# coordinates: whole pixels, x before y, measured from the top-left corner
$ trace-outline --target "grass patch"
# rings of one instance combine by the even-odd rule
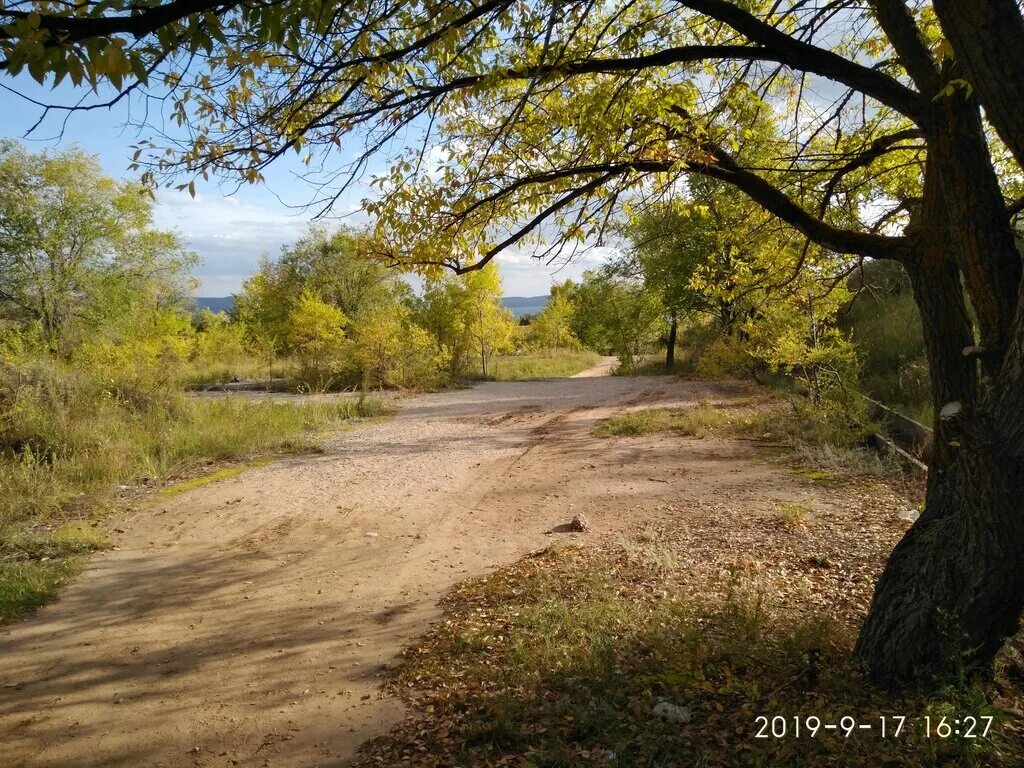
[[[487,377],[482,376],[479,365],[468,374],[472,378],[500,381],[516,381],[549,378],[562,378],[570,376],[597,365],[602,357],[592,351],[560,349],[548,352],[505,356],[498,356],[489,362]]]
[[[38,608],[51,601],[61,588],[81,570],[84,558],[79,556],[47,561],[21,561],[0,563],[0,622],[15,618]]]
[[[254,358],[248,358],[223,364],[193,362],[186,365],[181,374],[182,384],[185,389],[199,389],[212,385],[242,380],[265,379],[282,379],[294,377],[296,370],[296,363],[291,360],[279,360],[268,362]]]
[[[865,414],[840,407],[829,408],[817,407],[805,401],[793,400],[777,400],[772,407],[758,411],[742,424],[742,433],[750,437],[758,437],[786,446],[801,475],[813,481],[828,484],[839,482],[840,476],[849,474],[885,477],[902,474],[902,468],[892,455],[882,453],[867,445],[867,439],[872,432],[885,430],[868,420]]]
[[[804,479],[816,484],[828,487],[840,485],[842,481],[840,477],[831,472],[823,470],[797,466],[793,471],[796,475]]]
[[[95,522],[82,521],[63,525],[54,530],[18,531],[0,539],[0,622],[16,617],[49,602],[62,586],[80,571],[86,554],[109,547],[109,540]]]
[[[380,402],[351,400],[285,403],[234,398],[196,398],[152,384],[142,386],[104,380],[48,363],[33,368],[0,368],[0,578],[4,618],[34,608],[50,597],[74,569],[72,559],[103,546],[97,530],[82,523],[116,504],[118,486],[142,484],[156,486],[170,478],[192,475],[216,462],[245,460],[260,454],[309,450],[311,435],[381,413]],[[228,474],[242,470],[232,466]]]
[[[638,436],[667,431],[674,431],[685,435],[704,438],[714,430],[731,423],[733,419],[728,412],[706,403],[702,403],[694,406],[677,409],[645,409],[630,412],[622,416],[614,417],[602,421],[596,428],[598,434],[605,437],[622,436]]]
[[[713,593],[684,597],[686,583],[669,567],[654,568],[617,548],[564,549],[534,556],[490,576],[462,584],[446,599],[443,619],[409,651],[390,683],[394,692],[408,699],[419,715],[367,746],[360,765],[561,766],[567,768],[602,766],[981,766],[1019,766],[1022,756],[1011,716],[991,704],[993,687],[951,688],[935,696],[895,695],[871,687],[850,657],[853,629],[825,616],[772,604],[751,584],[732,577]],[[849,715],[859,723],[878,723],[881,714],[909,717],[901,737],[882,739],[878,732],[820,733],[816,737],[756,739],[759,715],[792,719],[813,715],[828,723]],[[997,718],[986,739],[925,739],[922,717],[961,717],[969,713]]]
[[[880,452],[867,444],[867,436],[880,428],[859,414],[851,415],[841,410],[817,407],[805,401],[776,398],[755,397],[731,401],[719,406],[704,400],[696,406],[674,409],[641,409],[607,419],[597,425],[596,433],[604,437],[639,436],[668,431],[702,438],[714,433],[762,440],[784,446],[797,474],[820,485],[837,485],[849,476],[872,476],[890,479],[904,477],[903,469],[895,455]]]
[[[37,434],[22,438],[22,451],[9,453],[0,463],[0,534],[29,520],[34,522],[81,517],[100,506],[116,486],[144,481],[156,484],[168,478],[188,474],[213,462],[244,459],[254,454],[309,448],[307,435],[381,412],[376,400],[328,402],[288,403],[248,400],[244,398],[191,398],[177,396],[140,409],[101,403],[93,409],[64,413],[57,411],[36,423]]]
[[[210,473],[163,487],[160,491],[160,497],[171,497],[218,481],[235,477],[248,470],[264,466],[272,462],[275,457],[266,456],[234,466],[222,468]]]
[[[776,513],[780,524],[785,528],[792,530],[796,530],[804,527],[812,515],[812,511],[808,508],[799,504],[787,503],[778,503]]]

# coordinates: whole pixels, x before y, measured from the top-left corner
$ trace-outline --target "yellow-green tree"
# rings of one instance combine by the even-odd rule
[[[697,362],[699,372],[718,376],[762,371],[790,374],[801,381],[812,400],[820,403],[824,395],[840,395],[856,383],[856,363],[853,347],[835,325],[836,314],[850,299],[845,280],[858,261],[816,247],[790,227],[766,214],[752,200],[718,180],[697,178],[688,187],[686,194],[668,203],[650,208],[634,218],[627,230],[634,247],[618,264],[658,293],[671,323],[686,312],[699,327],[709,320],[719,335]],[[670,350],[674,335],[670,329]]]
[[[581,283],[574,287],[575,314],[574,325],[577,335],[586,346],[618,357],[620,370],[625,373],[632,373],[645,355],[654,350],[665,328],[665,313],[658,293],[636,278],[622,273],[617,264],[586,272]]]
[[[301,293],[293,295],[273,277],[274,266],[269,259],[263,257],[259,271],[244,282],[240,293],[234,296],[235,303],[234,314],[248,331],[252,343],[270,350],[272,355],[287,351],[291,312],[294,299]]]
[[[373,256],[366,232],[346,228],[331,232],[319,227],[313,227],[298,241],[282,249],[281,254],[274,258],[264,257],[261,261],[259,271],[245,282],[241,291],[236,297],[236,314],[249,330],[254,340],[263,340],[279,352],[287,352],[289,317],[293,306],[303,292],[312,291],[325,302],[338,308],[355,323],[363,312],[376,305],[392,305],[400,301],[405,290],[400,271],[389,267]]]
[[[432,388],[439,383],[439,367],[432,339],[427,331],[411,322],[409,310],[399,303],[378,303],[368,307],[354,320],[349,353],[357,370],[363,391],[376,387]]]
[[[447,368],[451,376],[465,375],[474,361],[479,361],[482,375],[486,376],[494,355],[511,351],[515,325],[512,314],[502,306],[502,286],[501,277],[496,264],[489,264],[486,268],[459,276],[452,275],[428,281],[422,296],[416,303],[414,320],[432,334],[439,358]]]
[[[103,173],[96,158],[76,148],[58,153],[31,154],[11,141],[0,144],[0,317],[20,323],[37,323],[50,347],[67,353],[82,339],[94,340],[97,333],[129,334],[138,327],[137,314],[154,312],[158,307],[181,306],[193,285],[187,273],[197,261],[174,234],[152,228],[152,202],[142,185],[115,181]]]
[[[500,273],[496,266],[490,267],[463,276],[464,290],[460,309],[461,315],[460,321],[471,340],[474,354],[478,356],[483,377],[487,378],[489,364],[495,355],[510,352],[512,348],[515,325],[512,313],[502,305],[502,283]]]
[[[289,315],[288,344],[291,350],[299,362],[302,379],[309,385],[321,389],[327,388],[336,374],[343,357],[346,338],[344,330],[349,320],[339,308],[325,302],[312,292],[306,291],[296,301]]]
[[[572,324],[575,307],[565,292],[552,292],[549,300],[542,311],[531,320],[528,331],[528,342],[533,348],[552,350],[559,348],[577,348],[579,343],[572,331]]]
[[[241,322],[234,320],[223,312],[215,313],[205,308],[200,314],[196,322],[197,330],[194,349],[192,355],[193,359],[207,365],[225,365],[237,362],[249,354],[251,350],[247,337],[247,330]]]

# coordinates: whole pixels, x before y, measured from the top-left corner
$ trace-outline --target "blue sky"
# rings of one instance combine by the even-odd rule
[[[295,241],[309,226],[312,214],[302,208],[313,193],[306,183],[295,177],[302,168],[297,159],[288,158],[268,172],[266,186],[246,186],[237,190],[199,181],[195,200],[185,192],[163,189],[158,192],[155,216],[158,227],[177,231],[203,261],[196,273],[202,284],[196,295],[223,296],[237,291],[243,281],[256,270],[261,254],[277,255],[282,246]],[[126,101],[115,107],[71,114],[62,130],[65,115],[53,112],[29,137],[24,135],[40,116],[43,110],[8,90],[0,90],[0,136],[21,140],[31,152],[77,145],[98,156],[105,171],[116,178],[127,178],[133,144],[147,136],[126,125],[130,106]],[[607,250],[594,249],[572,264],[547,266],[530,258],[530,254],[514,250],[499,257],[507,295],[546,295],[552,282],[577,277],[607,256]],[[15,87],[22,93],[45,103],[72,104],[82,95],[66,83],[55,91],[44,89],[25,77],[2,80],[4,86]],[[337,204],[328,222],[360,223],[359,200],[368,194],[367,186],[356,186]]]

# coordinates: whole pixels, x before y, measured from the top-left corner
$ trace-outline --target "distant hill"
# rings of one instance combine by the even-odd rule
[[[550,297],[546,296],[521,297],[517,296],[503,297],[504,306],[510,310],[517,317],[527,314],[533,315],[538,313],[544,309]],[[194,300],[198,310],[207,309],[213,312],[230,312],[234,306],[234,299],[231,295],[226,297],[195,297]]]
[[[226,297],[195,297],[194,300],[198,310],[208,309],[213,312],[230,312],[234,307],[234,296],[228,296]]]
[[[515,316],[519,317],[525,314],[535,315],[542,311],[547,304],[550,297],[546,296],[520,297],[504,297],[503,302],[505,307],[512,311]]]

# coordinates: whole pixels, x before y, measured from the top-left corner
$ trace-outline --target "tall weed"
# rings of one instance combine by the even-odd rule
[[[74,571],[73,559],[104,544],[76,521],[83,521],[110,504],[119,485],[156,482],[194,472],[208,463],[274,451],[305,447],[307,433],[381,411],[376,400],[316,401],[298,404],[241,399],[188,397],[175,389],[168,376],[163,381],[145,374],[124,379],[103,378],[48,358],[8,359],[0,363],[0,619],[27,610],[46,600]]]

